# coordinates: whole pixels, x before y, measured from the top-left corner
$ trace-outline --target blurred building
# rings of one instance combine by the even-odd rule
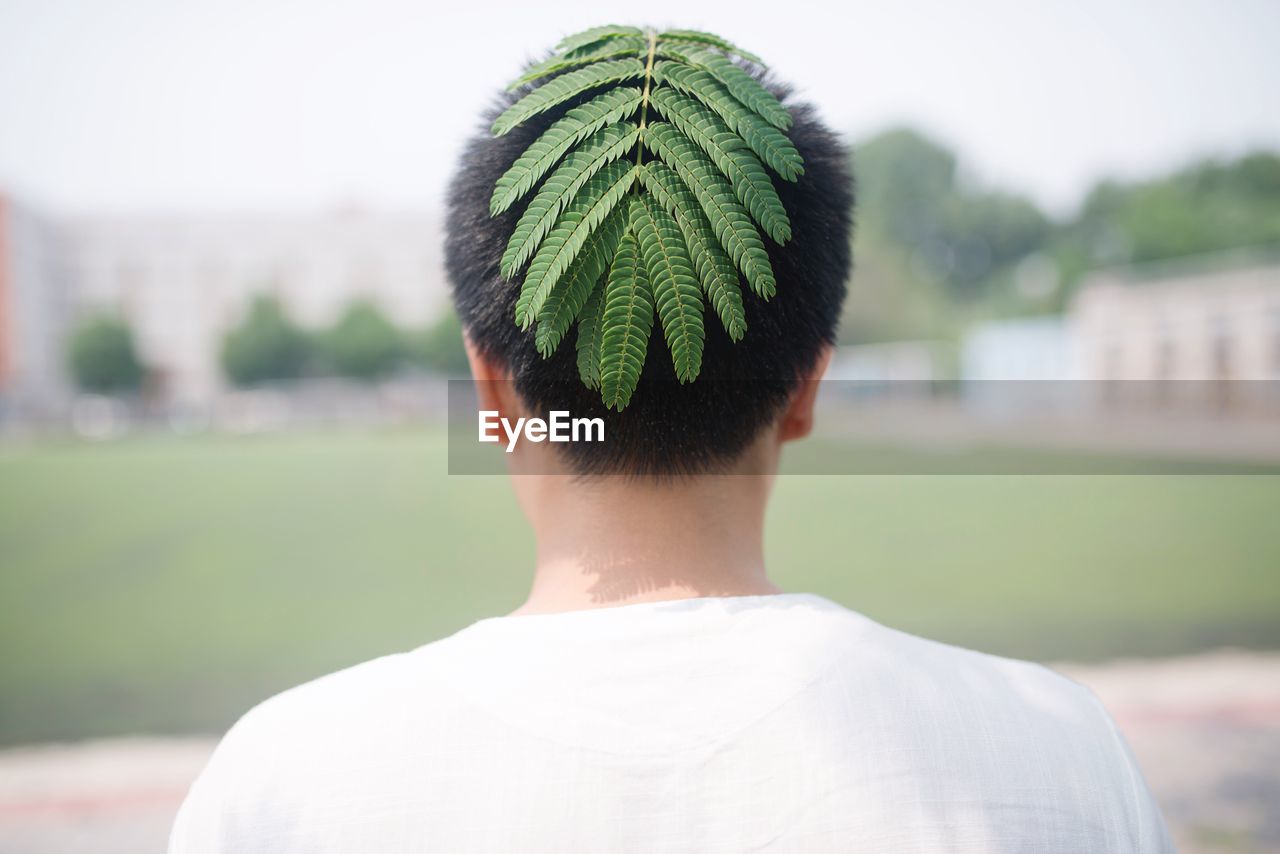
[[[1061,380],[1076,378],[1075,338],[1070,318],[1055,315],[989,322],[975,327],[963,339],[961,357],[961,375],[967,381]]]
[[[1083,281],[1064,316],[994,321],[971,327],[962,344],[961,377],[966,380],[1280,380],[1280,250],[1209,254],[1192,258],[1099,271]]]
[[[1083,282],[1069,313],[1080,375],[1093,380],[1280,380],[1280,251],[1212,254],[1175,262],[1162,262],[1100,272]]]
[[[25,412],[37,398],[50,405],[65,404],[71,389],[65,366],[67,338],[79,317],[98,310],[120,314],[132,327],[142,361],[153,375],[151,385],[166,402],[207,403],[225,388],[218,357],[224,334],[241,319],[255,294],[278,296],[291,316],[305,327],[316,328],[332,322],[354,298],[367,298],[378,304],[398,326],[413,327],[432,322],[446,303],[440,225],[431,215],[348,212],[307,215],[195,216],[81,216],[47,220],[8,202],[0,224],[0,396]]]
[[[989,322],[972,329],[962,343],[960,362],[964,399],[970,410],[988,415],[1065,414],[1079,409],[1082,402],[1080,384],[1062,381],[1077,379],[1076,339],[1070,317],[1052,315]]]
[[[839,347],[823,379],[859,383],[923,383],[933,381],[941,376],[940,346],[938,342],[926,341],[901,341],[880,344],[848,345]]]
[[[66,253],[58,227],[13,199],[0,194],[0,416],[7,410],[25,412],[36,418],[54,416],[70,393],[65,364],[65,340],[70,312],[70,295],[65,266]]]

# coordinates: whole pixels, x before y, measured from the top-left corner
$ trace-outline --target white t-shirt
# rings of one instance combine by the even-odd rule
[[[784,594],[638,604],[568,613],[484,619],[442,641],[344,670],[285,692],[251,710],[229,731],[183,805],[172,834],[171,854],[195,852],[378,852],[549,852],[878,852],[1164,852],[1172,849],[1161,815],[1115,725],[1089,690],[1038,665],[980,654],[898,632],[813,594]]]

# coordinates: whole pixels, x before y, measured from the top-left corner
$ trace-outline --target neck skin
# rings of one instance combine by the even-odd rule
[[[514,614],[547,613],[696,597],[761,595],[781,592],[766,576],[763,551],[763,532],[765,509],[773,477],[759,474],[704,475],[674,482],[619,477],[575,478],[563,475],[525,475],[514,478],[516,492],[538,540],[535,574],[528,600]],[[763,442],[748,454],[769,454],[769,445]],[[758,457],[749,464],[761,465]]]
[[[515,493],[537,539],[537,558],[530,596],[514,614],[549,613],[698,597],[764,595],[782,592],[766,577],[763,553],[764,512],[785,443],[805,437],[812,428],[818,382],[831,359],[831,347],[824,348],[796,389],[777,422],[765,428],[727,474],[694,476],[676,480],[618,476],[574,477],[547,443],[520,443],[507,458]],[[497,411],[503,417],[526,414],[505,366],[480,354],[468,338],[464,338],[481,409]]]

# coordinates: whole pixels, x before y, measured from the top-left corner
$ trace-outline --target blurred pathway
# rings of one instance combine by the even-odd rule
[[[1165,811],[1182,853],[1280,851],[1280,654],[1225,651],[1192,657],[1151,661],[1120,661],[1102,665],[1060,665],[1055,668],[1094,689],[1117,719]],[[127,739],[0,750],[0,854],[61,854],[66,851],[105,854],[156,854],[163,851],[169,824],[190,783],[212,751],[213,740],[193,739]]]
[[[1093,688],[1117,720],[1164,812],[1182,854],[1201,852],[1280,852],[1280,653],[1251,653],[1224,651],[1192,657],[1149,661],[1118,661],[1099,666],[1058,665],[1055,669]]]

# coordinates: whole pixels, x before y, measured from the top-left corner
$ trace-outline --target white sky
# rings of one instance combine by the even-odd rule
[[[815,103],[835,129],[859,136],[898,121],[919,125],[956,147],[984,180],[1027,191],[1055,210],[1067,210],[1100,174],[1149,175],[1200,153],[1233,153],[1253,145],[1280,147],[1280,3],[1275,0],[965,0],[961,2],[828,2],[724,0],[647,0],[648,20],[635,20],[633,3],[600,0],[527,0],[517,3],[412,0],[0,0],[0,186],[55,211],[294,209],[354,202],[374,207],[419,208],[437,205],[460,146],[491,92],[517,73],[520,59],[549,47],[563,34],[601,23],[645,23],[711,29],[760,54]]]

